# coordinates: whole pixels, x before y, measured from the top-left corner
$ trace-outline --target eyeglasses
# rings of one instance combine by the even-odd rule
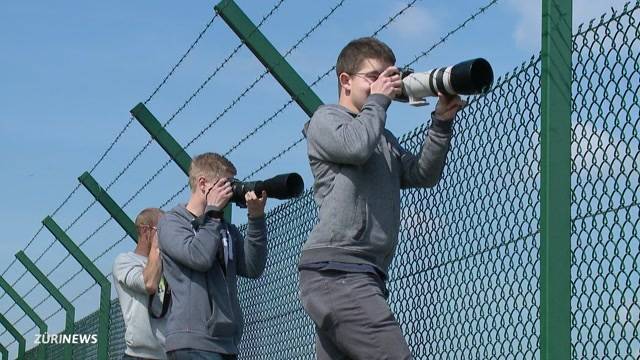
[[[350,75],[355,76],[357,76],[367,80],[371,82],[374,82],[379,78],[380,74],[379,72],[375,71],[376,72],[358,73],[354,73]]]
[[[137,227],[142,228],[148,228],[154,230],[158,231],[157,230],[157,227],[156,226],[146,225],[141,225]]]

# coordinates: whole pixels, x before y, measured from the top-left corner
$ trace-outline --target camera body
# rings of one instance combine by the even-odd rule
[[[302,177],[296,173],[279,174],[272,178],[262,181],[256,181],[244,182],[237,179],[231,179],[232,195],[230,201],[243,208],[246,207],[245,193],[254,191],[259,197],[262,191],[266,191],[268,197],[280,199],[288,199],[300,196],[304,188],[304,183]]]
[[[485,93],[490,89],[493,82],[493,72],[491,66],[488,61],[482,58],[473,59],[465,61],[453,66],[437,68],[427,72],[415,72],[411,69],[406,68],[402,70],[402,93],[394,99],[403,102],[409,102],[410,105],[417,106],[427,105],[427,101],[423,98],[430,96],[438,96],[438,92],[448,95],[469,95]]]

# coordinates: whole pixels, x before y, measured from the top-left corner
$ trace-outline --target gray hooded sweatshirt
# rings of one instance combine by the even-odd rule
[[[451,121],[443,121],[433,118],[419,158],[402,148],[393,134],[385,128],[386,111],[392,99],[380,94],[374,94],[369,96],[361,112],[356,115],[341,105],[326,105],[319,107],[305,127],[303,132],[308,142],[308,153],[311,169],[314,176],[314,199],[319,208],[319,222],[315,225],[303,247],[300,265],[324,262],[335,262],[373,265],[386,275],[396,249],[400,220],[400,188],[434,187],[441,177],[451,140]]]
[[[237,354],[243,327],[242,313],[237,295],[237,275],[250,278],[258,278],[265,268],[267,253],[266,226],[264,217],[249,219],[248,226],[244,240],[236,227],[223,221],[205,216],[196,219],[183,205],[179,205],[164,215],[158,225],[158,236],[163,262],[163,273],[171,289],[172,298],[168,314],[165,345],[167,351],[189,348],[227,354]]]

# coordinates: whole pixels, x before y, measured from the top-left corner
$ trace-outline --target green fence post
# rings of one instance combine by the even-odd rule
[[[540,257],[540,341],[541,359],[571,359],[571,266],[570,211],[571,181],[570,177],[571,155],[571,93],[572,71],[572,0],[542,0],[542,25],[541,132],[540,136],[541,148],[540,228],[541,232]]]
[[[20,333],[3,314],[0,313],[0,322],[6,330],[10,332],[14,338],[18,343],[18,355],[17,359],[20,360],[24,359],[25,353],[25,339]]]
[[[94,197],[137,244],[137,231],[134,223],[126,214],[123,210],[113,199],[97,182],[88,172],[84,172],[78,179],[80,182]]]
[[[0,285],[4,290],[34,323],[39,329],[41,334],[47,334],[47,325],[35,312],[17,292],[11,286],[1,275],[0,278]],[[45,360],[46,351],[46,347],[43,343],[37,351],[37,358]]]
[[[97,282],[100,287],[100,298],[99,313],[98,338],[97,351],[99,360],[107,360],[108,356],[109,330],[110,300],[111,286],[109,281],[100,271],[95,265],[81,250],[55,221],[49,215],[41,222],[90,275]]]
[[[0,352],[2,355],[2,359],[4,360],[8,360],[8,350],[3,346],[5,345],[0,344]]]
[[[227,24],[247,46],[305,112],[310,117],[322,103],[320,99],[284,58],[266,38],[233,0],[223,0],[214,7]]]
[[[130,112],[147,131],[151,136],[165,151],[187,176],[188,176],[191,158],[179,144],[166,130],[144,104],[138,103]]]
[[[23,251],[20,251],[14,255],[22,264],[38,281],[60,305],[65,311],[66,316],[65,321],[65,327],[64,334],[73,334],[75,326],[74,322],[75,320],[75,309],[71,303],[46,276],[27,256]],[[63,344],[63,359],[72,359],[72,349],[71,344]]]
[[[130,112],[147,131],[151,136],[157,142],[188,177],[190,164],[192,159],[173,137],[172,137],[143,103],[138,103]],[[224,210],[224,217],[227,222],[231,222],[232,211],[230,205],[227,205]]]

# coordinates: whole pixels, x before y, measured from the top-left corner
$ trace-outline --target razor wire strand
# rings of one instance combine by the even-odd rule
[[[211,123],[210,123],[185,146],[185,150],[199,138],[225,114],[263,78],[269,73],[265,71],[248,87]],[[317,22],[285,53],[284,57],[288,56],[295,50],[333,14],[344,4],[344,0],[341,0],[325,15]],[[156,173],[155,173],[124,203],[123,208],[127,206],[132,201],[167,167],[172,161],[168,159]],[[393,21],[415,3],[418,0],[413,0],[393,16],[378,29],[375,34],[386,28]],[[163,207],[178,196],[188,186],[185,185],[160,206]],[[302,141],[302,138],[262,167],[266,167],[277,158],[285,153]],[[315,86],[318,82],[331,73],[335,67],[333,67],[317,78],[311,86]],[[109,218],[85,240],[81,244],[86,242],[112,219]],[[293,100],[291,100],[278,111],[269,118],[267,122],[278,116]],[[50,271],[47,275],[51,274],[71,255],[67,254],[63,260]],[[276,6],[268,15],[269,17],[284,0],[281,0]],[[251,132],[254,134],[267,123],[265,122],[258,129]],[[265,17],[259,24],[263,24],[267,17]],[[244,142],[249,137],[245,137],[240,143]],[[145,147],[149,145],[151,141],[149,141]],[[28,295],[35,287],[27,293]],[[69,279],[64,283],[69,283]]]
[[[203,37],[218,16],[218,13],[214,13],[214,14],[210,20],[205,26],[203,30],[199,33],[197,37],[175,65],[174,65],[170,71],[144,102],[145,105],[153,98],[164,85],[167,81],[174,73],[175,71],[182,63]]]
[[[185,145],[184,149],[187,149],[218,121],[230,110],[261,80],[270,72],[265,71],[257,78],[234,99],[217,117],[204,128],[193,138]],[[341,0],[323,17],[308,31],[286,52],[285,56],[289,55],[296,49],[333,14],[334,14],[337,9],[342,6],[345,0]],[[145,182],[123,205],[124,208],[132,201],[173,161],[169,159],[148,179]],[[174,195],[171,199],[175,198],[180,192],[184,190],[185,186]],[[258,24],[262,25],[266,19],[266,17]],[[275,10],[274,8],[269,14],[269,17]]]
[[[219,14],[215,13],[191,44],[187,50],[173,66],[169,72],[156,87],[144,102],[146,104],[154,97],[167,82],[169,79],[176,71],[191,52],[197,45],[211,26]],[[96,162],[91,166],[90,173],[91,173],[99,166],[130,126],[133,121],[133,116],[130,116],[129,120],[119,132],[113,141],[109,145]],[[81,185],[78,183],[57,208],[52,212],[51,216],[54,216],[73,196],[79,189]],[[23,252],[27,250],[43,229],[45,225],[41,225],[35,234],[23,249]],[[7,272],[16,261],[15,257],[10,264],[5,269],[2,274],[3,275]],[[26,272],[25,270],[22,274],[12,285],[13,286],[25,276]],[[82,215],[87,212],[88,208],[83,211]],[[0,297],[1,300],[4,296],[4,292]],[[53,243],[46,249],[50,249]],[[94,202],[89,207],[93,206]],[[78,217],[75,221],[76,221],[80,218]]]
[[[145,105],[155,96],[199,42],[218,16],[220,15],[216,12],[214,15],[187,50],[151,94],[144,102]],[[190,96],[187,100],[172,116],[162,127],[166,127],[188,104],[223,67],[232,58],[243,43],[241,42],[233,53],[227,57],[216,69],[198,89],[195,93]],[[130,120],[127,124],[120,132],[101,157],[91,168],[90,173],[99,165],[116,143],[130,125],[134,118],[131,115]],[[126,171],[140,156],[153,140],[149,140],[143,149],[137,153],[133,160],[111,181],[105,189],[109,190]],[[257,27],[259,28],[268,18],[272,16],[275,12],[285,0],[279,0],[265,16],[261,20]],[[72,222],[69,226],[63,230],[68,231],[91,207],[95,205],[96,200],[93,200]],[[80,187],[81,185],[77,184],[74,190],[52,214],[55,215]],[[50,249],[55,242],[55,239],[45,250],[43,254]],[[13,285],[26,274],[26,270],[23,274]],[[38,233],[45,227],[41,226]],[[35,236],[29,243],[30,244],[35,238]],[[42,258],[42,253],[38,258]],[[9,267],[4,271],[8,271]]]
[[[83,215],[87,213],[92,206],[96,203],[95,199],[91,204],[84,209],[72,222],[71,224],[67,226],[64,230],[65,232],[69,230]],[[56,241],[54,238],[49,244],[34,260],[34,263],[36,263],[55,245]],[[64,263],[71,255],[67,252],[63,259],[58,262],[54,267],[47,275],[48,276],[52,273]],[[26,275],[28,271],[24,270],[20,276],[13,282],[12,286],[14,286]],[[27,296],[37,288],[39,283],[37,281],[25,294],[24,296]],[[80,244],[80,246],[84,244],[91,237],[97,233],[95,230],[87,239]],[[17,305],[15,302],[5,311],[7,312]],[[107,222],[103,223],[99,228],[100,229],[106,225]],[[43,224],[38,232],[39,233],[44,228]],[[3,331],[0,335],[1,336],[5,333]],[[17,260],[14,258],[13,263]],[[109,218],[110,221],[113,218]],[[2,298],[0,295],[0,299]]]
[[[189,141],[185,148],[186,149],[198,139],[245,96],[257,83],[265,77],[268,71],[265,71],[247,88],[220,114],[197,135]],[[162,127],[166,127],[197,95],[215,75],[239,50],[244,43],[240,43],[232,52],[201,85],[169,119]],[[445,42],[449,36],[463,28],[469,22],[473,20],[477,16],[496,3],[499,0],[493,0],[487,5],[481,8],[457,27],[451,31],[438,42],[407,65],[409,66],[441,44]],[[288,101],[270,117],[251,131],[237,143],[230,148],[225,154],[225,156],[231,153],[247,140],[280,114],[293,102],[293,98]],[[285,53],[284,57],[288,56],[343,4],[344,0],[337,4],[306,33]],[[243,179],[244,181],[265,168],[291,150],[304,140],[304,136],[300,138],[260,166]],[[412,0],[392,16],[371,35],[375,37],[406,11],[415,4],[416,0]],[[125,207],[133,200],[167,167],[171,160],[167,160],[162,166],[151,178],[127,200],[123,207]],[[146,144],[129,163],[107,187],[107,191],[115,183],[149,146],[153,140],[151,139]],[[258,28],[274,13],[284,0],[280,0],[260,22]],[[312,87],[334,70],[336,66],[333,66],[311,84]],[[95,199],[72,224],[76,222],[91,207],[96,203]],[[185,185],[168,200],[162,205],[165,205],[185,189]],[[68,253],[65,257],[50,273],[56,270],[70,255]],[[168,75],[145,103],[149,101],[168,77]],[[192,49],[202,36],[205,30],[204,29],[196,41],[188,51]],[[185,54],[176,65],[176,67],[183,61],[187,54]],[[97,233],[95,230],[83,243]],[[205,29],[209,27],[215,18],[214,16]],[[29,294],[38,285],[36,284],[27,294]],[[106,223],[105,221],[99,229],[101,229]],[[77,185],[76,190],[80,187]]]
[[[404,66],[407,67],[412,65],[422,58],[426,56],[437,47],[447,41],[449,37],[465,27],[467,24],[476,19],[476,17],[484,13],[488,9],[494,5],[499,1],[497,0],[492,0],[484,6],[480,8],[460,24],[455,28],[443,36],[439,41],[435,43],[428,49],[422,52],[413,59],[413,60]]]
[[[492,0],[486,5],[480,8],[456,27],[431,46],[430,48],[418,55],[409,63],[405,67],[412,65],[421,58],[427,55],[437,47],[441,45],[447,41],[449,37],[462,29],[470,22],[483,13],[492,6],[498,2],[498,0]],[[305,137],[301,137],[285,148],[273,157],[265,162],[252,172],[245,179],[249,178],[265,168],[298,145]],[[227,153],[229,153],[236,149],[241,143],[245,141],[277,116],[277,114],[292,103],[293,99],[291,99],[280,108],[276,113],[266,120],[255,129],[252,130],[250,134],[246,136],[231,148]],[[410,8],[417,1],[411,1],[406,6],[389,18],[390,19],[372,34],[373,37],[377,36],[381,31],[385,29],[398,17]],[[321,80],[332,72],[336,68],[334,66],[316,79],[309,87],[313,87]]]
[[[225,156],[229,154],[235,150],[252,136],[256,134],[259,130],[272,121],[290,105],[294,102],[293,96],[291,99],[286,102],[272,115],[265,120],[255,128],[251,130],[248,134],[231,147],[225,154]],[[249,178],[270,165],[273,161],[277,160],[304,140],[304,136],[295,141],[251,173],[247,176],[243,178],[243,181]],[[412,0],[405,5],[404,7],[394,14],[372,34],[373,37],[377,36],[380,32],[384,30],[401,15],[405,13],[408,9],[414,5],[417,0]],[[317,77],[310,85],[310,87],[315,87],[318,83],[335,70],[335,66],[333,66]],[[303,91],[298,97],[304,95]]]
[[[242,40],[231,52],[199,86],[169,118],[162,126],[165,128],[190,104],[193,99],[195,99],[206,86],[229,62],[239,51],[243,47],[244,43]],[[120,179],[148,148],[154,141],[151,137],[146,143],[115,177],[114,179],[109,182],[105,189],[108,190]],[[279,0],[261,20],[254,31],[260,28],[280,7],[285,0]]]
[[[417,357],[428,356],[456,357],[465,354],[481,357],[509,357],[518,352],[529,358],[536,358],[537,305],[534,299],[531,304],[516,302],[525,299],[525,295],[535,298],[537,285],[536,269],[537,264],[535,246],[515,247],[470,261],[465,261],[463,253],[468,249],[479,249],[476,245],[469,246],[465,243],[450,242],[450,238],[460,238],[455,232],[449,232],[445,240],[436,235],[430,245],[429,259],[435,258],[437,265],[429,267],[437,271],[431,276],[421,276],[411,282],[402,281],[407,277],[396,276],[392,285],[399,297],[391,297],[392,306],[397,309],[400,323],[408,322],[402,327],[411,334],[409,342]],[[297,302],[288,299],[296,296],[296,291],[282,286],[273,289],[276,280],[290,280],[281,276],[275,261],[282,261],[281,257],[271,258],[269,270],[260,280],[251,282],[259,289],[258,300],[263,306],[259,306],[260,316],[252,317],[253,308],[245,309],[245,315],[249,316],[242,346],[250,349],[242,352],[251,358],[264,358],[265,353],[280,356],[295,353],[297,359],[302,354],[306,355],[309,347],[309,324],[299,310],[290,315],[275,312],[276,307],[288,312],[290,306],[297,307]],[[313,211],[312,200],[308,193],[305,198],[287,202],[286,207],[279,207],[283,215],[273,213],[270,221],[276,225],[275,237],[286,235],[282,241],[273,241],[274,247],[291,249],[275,256],[285,256],[284,264],[288,265],[299,239],[309,228],[306,220]],[[616,326],[599,332],[596,328],[581,329],[572,323],[572,331],[578,330],[578,336],[591,335],[594,339],[572,339],[573,358],[592,357],[581,352],[580,345],[591,351],[604,351],[619,357],[624,354],[625,346],[637,349],[638,338],[628,333],[619,339],[603,343],[609,334],[620,333],[620,326],[634,330],[630,322],[635,317],[628,315],[605,319],[604,326]],[[472,154],[481,159],[489,156],[484,151],[493,152],[492,144],[483,144],[484,138],[490,132],[489,139],[497,139],[495,130],[502,132],[505,137],[520,133],[530,144],[531,127],[536,127],[535,120],[524,123],[526,127],[510,128],[503,126],[494,129],[490,126],[481,128],[475,133],[468,131],[456,153],[455,166],[449,168],[474,172],[473,159],[464,159]],[[497,115],[511,116],[514,110],[524,109],[533,100],[512,95],[517,88],[521,92],[536,92],[539,76],[539,59],[532,59],[530,64],[508,78],[509,83],[505,88],[497,90],[493,100],[508,97],[515,97],[517,101],[502,100],[503,111],[498,110]],[[444,205],[445,210],[463,201],[471,214],[462,214],[451,225],[452,229],[462,229],[478,245],[486,245],[485,226],[470,227],[462,219],[475,213],[484,218],[491,217],[493,209],[480,201],[470,202],[467,197],[455,196],[460,193],[454,183],[452,205]],[[510,235],[537,237],[535,221],[526,219],[537,203],[535,196],[524,194],[522,205],[528,210],[514,213],[507,222],[490,226],[489,231],[495,226],[504,227],[507,242],[513,242]],[[517,162],[524,162],[529,168],[529,176],[535,176],[536,165],[526,164],[526,159],[514,155],[515,165],[503,160],[499,170],[518,169]],[[512,154],[521,152],[521,144],[497,143],[498,148],[506,154],[510,149]],[[422,141],[423,129],[414,132],[409,140],[414,147]],[[597,304],[589,302],[590,311],[601,310],[608,305],[600,297]],[[278,302],[268,303],[259,294],[268,290]],[[609,212],[638,206],[635,196],[632,204],[601,211]],[[463,175],[462,180],[466,186],[477,187],[476,179],[469,177],[465,180]],[[411,194],[403,197],[411,203],[425,201]],[[619,294],[619,288],[607,289],[611,284],[601,284],[609,294]],[[482,111],[488,111],[489,116],[496,115],[496,110],[486,103]],[[502,190],[510,196],[521,196],[522,192],[513,193],[513,186]],[[410,264],[401,264],[399,270],[412,271],[417,270]],[[257,294],[244,287],[244,297],[255,298]],[[421,326],[427,316],[434,329],[425,329]],[[466,263],[453,267],[448,266],[452,259]],[[411,312],[417,305],[425,308],[423,313]],[[306,222],[302,225],[296,217],[291,218],[291,213],[296,213]],[[489,199],[497,199],[494,194],[486,193],[486,186],[483,193]],[[628,283],[616,283],[628,290],[631,286],[638,287]],[[411,238],[416,236],[406,228],[402,231]],[[524,183],[525,189],[530,186],[537,187],[534,181]],[[628,312],[637,310],[637,304],[630,304]],[[614,256],[602,248],[597,251],[604,252],[605,257]],[[581,291],[592,293],[599,289],[588,289],[583,287]],[[491,179],[493,174],[486,172],[479,175]],[[518,221],[525,222],[525,226],[518,231]],[[424,245],[414,254],[421,256],[424,250]],[[279,337],[286,337],[288,341],[285,347]],[[452,293],[456,294],[456,300],[447,300]],[[399,251],[415,251],[406,246]],[[261,336],[269,328],[270,337]],[[425,299],[424,290],[432,290]],[[601,150],[606,146],[600,143],[596,146]],[[499,160],[502,158],[493,156],[488,160]],[[631,165],[636,173],[638,169],[635,163]],[[539,99],[533,99],[534,105],[539,104]],[[589,153],[595,149],[580,150]],[[513,209],[502,206],[503,211]],[[508,229],[516,224],[515,231]],[[293,235],[286,234],[288,227]],[[539,148],[534,148],[534,152],[539,154]],[[581,265],[585,260],[576,259]],[[478,150],[477,145],[486,145]],[[447,245],[456,245],[450,250]],[[636,131],[633,139],[638,140]],[[413,294],[415,298],[406,295]]]
[[[110,222],[114,219],[109,218],[105,221],[87,237],[81,242],[77,245],[80,247],[87,242],[103,228]],[[49,277],[72,255],[68,252],[50,271],[46,273],[46,276]],[[97,260],[103,256],[109,251],[122,242],[128,235],[126,235],[115,243],[110,245],[107,250],[92,260],[92,262]],[[84,271],[82,268],[74,274],[68,279],[64,280],[63,285],[58,289],[61,289],[71,282],[78,274]],[[37,288],[38,283],[37,283],[22,296],[25,297],[27,296]],[[46,294],[44,297],[34,308],[35,309],[49,298]],[[17,325],[27,314],[23,314],[14,324]],[[7,312],[13,308],[12,306],[6,310]],[[41,257],[45,254],[43,253],[40,257]]]
[[[212,122],[207,126],[186,145],[185,149],[191,145],[218,121],[224,115],[261,80],[265,77],[269,71],[265,71],[247,88]],[[162,127],[166,127],[198,94],[215,75],[239,50],[243,44],[241,42],[214,72],[185,102],[169,119]],[[428,50],[415,58],[408,66],[414,63],[420,58],[426,55],[436,47],[445,42],[447,38],[464,27],[477,16],[496,3],[499,0],[494,0],[480,9],[460,25],[450,32]],[[266,120],[256,127],[224,154],[227,155],[236,149],[250,137],[257,133],[260,129],[279,115],[293,102],[293,97]],[[292,52],[307,38],[343,4],[344,0],[335,6],[316,24],[285,53],[284,58]],[[288,152],[304,140],[304,136],[300,138],[270,159],[242,180],[246,180],[268,166]],[[418,0],[413,0],[392,16],[371,35],[375,37],[412,6]],[[149,140],[143,148],[107,187],[107,191],[116,182],[147,148],[153,140]],[[127,205],[167,167],[171,160],[169,160],[131,197],[127,201],[123,207]],[[258,26],[262,25],[267,18],[272,15],[284,0],[280,0],[276,5],[262,20]],[[311,86],[315,85],[334,70],[335,65],[318,78]],[[107,220],[82,243],[83,244],[100,230],[109,221]],[[48,275],[57,269],[70,255],[68,253],[59,264],[50,271]],[[173,199],[186,188],[186,184],[170,198]],[[82,213],[85,214],[95,201]],[[159,86],[154,93],[145,103],[158,91]],[[184,60],[185,55],[179,62],[180,63]],[[204,34],[203,30],[198,39]],[[214,17],[207,26],[213,22]],[[36,287],[34,286],[27,295]],[[166,82],[167,76],[162,82]],[[80,219],[80,215],[74,222]]]
[[[263,79],[270,71],[266,70],[239,94],[223,111],[217,115],[215,119],[206,126],[185,145],[184,149],[187,149],[209,130],[212,126],[231,110],[247,93],[255,87],[257,83]],[[337,9],[343,5],[345,0],[341,0],[325,15],[317,22],[301,37],[297,41],[293,46],[289,48],[285,55],[286,56],[290,55],[296,49],[332,15],[336,12]],[[124,204],[123,207],[125,207],[139,195],[168,165],[172,163],[172,159],[169,159],[139,188],[136,191]],[[175,198],[181,192],[187,187],[185,185],[160,207],[164,207],[167,203]],[[284,108],[274,116],[273,117],[277,116]]]
[[[94,263],[105,255],[109,252],[128,237],[127,233],[116,242],[112,244],[98,255],[90,260]],[[92,284],[69,301],[73,304],[78,298],[87,293],[91,289],[97,285],[97,282],[93,282]],[[74,279],[85,270],[81,268],[73,274],[67,281],[58,288],[61,290],[69,284]],[[62,307],[58,307],[58,309],[51,314],[44,318],[45,321],[56,315],[58,313],[64,309]],[[34,311],[49,299],[49,297],[45,297],[37,304],[33,307]],[[19,322],[28,315],[24,314],[17,320],[16,320],[15,324],[19,323]],[[107,274],[102,273],[107,278],[111,277],[112,271]],[[37,327],[33,325],[33,327],[26,331],[27,333],[35,329]],[[8,344],[11,345],[12,343]]]
[[[225,154],[225,156],[229,154],[235,150],[243,143],[283,112],[287,107],[293,103],[293,97],[284,104],[272,115],[251,131],[230,148]],[[332,8],[328,14],[321,18],[319,22],[315,25],[285,53],[284,57],[288,56],[295,49],[332,14],[342,5],[344,1],[340,1],[337,5]],[[392,16],[372,34],[378,34],[385,29],[416,2],[418,0],[412,0]],[[305,138],[301,138],[286,148],[259,168],[243,179],[243,181],[247,179],[266,167],[289,151],[300,143]],[[159,207],[163,208],[177,197],[182,192],[186,189],[188,185],[184,185]],[[313,87],[332,72],[336,68],[333,66],[315,79],[315,81],[309,86]],[[188,143],[185,149],[200,137],[219,119],[220,114],[215,120],[206,127]],[[266,70],[249,88],[252,87],[268,73]],[[227,108],[221,115],[224,115],[229,108]],[[233,101],[231,107],[236,104]]]
[[[215,75],[222,69],[244,44],[242,41],[225,59],[216,69],[183,104],[179,108],[163,126],[166,127],[198,94]],[[287,53],[287,56],[294,50],[307,38],[343,4],[345,0],[341,0],[338,4],[331,9],[330,13],[325,16],[308,31],[297,42]],[[146,181],[144,185],[140,188],[124,203],[123,208],[136,198],[171,162],[171,159],[163,164],[161,168]],[[119,178],[123,175],[148,147],[154,141],[151,138],[146,144],[106,188],[107,190],[116,183]],[[285,0],[279,0],[261,20],[257,26],[255,31],[265,23],[275,12]],[[109,218],[104,222],[80,244],[80,246],[84,244],[108,223],[112,219]],[[64,231],[68,230],[96,203],[95,199]],[[267,71],[242,93],[240,97],[244,96],[253,87],[269,72]],[[63,262],[71,256],[67,254],[46,276],[50,275],[61,266]],[[36,262],[55,244],[55,239],[37,259]],[[24,295],[27,296],[37,287],[37,283]],[[186,146],[185,149],[199,137],[205,132],[202,132]],[[13,285],[26,275],[26,270],[22,275]],[[205,34],[203,30],[195,43]],[[208,27],[212,23],[216,16],[209,22]],[[186,53],[179,62],[180,64],[186,56]],[[15,305],[14,303],[7,311],[11,310]],[[153,95],[157,94],[158,87]],[[81,186],[76,185],[76,190]],[[225,113],[231,108],[227,108]],[[188,50],[190,51],[195,45]],[[151,96],[145,103],[150,100]],[[166,81],[166,77],[162,84]],[[207,129],[211,127],[211,123]],[[67,279],[66,283],[71,279]],[[13,262],[17,261],[14,258]],[[178,193],[183,190],[182,188]]]
[[[294,99],[292,98],[284,104],[273,114],[255,128],[251,130],[228,150],[224,154],[226,157],[240,146],[247,140],[258,132],[262,128],[281,114],[287,107],[293,103]],[[288,50],[283,57],[285,58],[289,55],[296,49],[318,28],[340,7],[343,5],[345,0],[341,0],[324,16],[306,33],[291,47]],[[310,86],[314,86],[319,80],[318,80]]]
[[[293,97],[284,104],[272,115],[251,131],[237,143],[232,146],[225,154],[225,156],[231,153],[249,138],[255,134],[268,123],[274,119],[280,114],[293,102]],[[285,53],[285,58],[294,50],[316,29],[334,13],[338,7],[342,6],[343,2],[341,0],[337,5],[332,8],[328,14],[321,18],[319,22],[315,25]],[[387,28],[390,24],[407,11],[410,7],[414,5],[417,0],[412,0],[401,9],[393,15],[372,34],[377,35],[383,30]],[[273,158],[262,165],[259,169],[254,171],[248,176],[243,179],[243,181],[269,165],[274,161],[289,151],[301,142],[303,139],[302,137],[282,151]],[[185,146],[185,149],[200,137],[223,115],[238,101],[237,97],[232,104],[216,118],[213,122],[209,124]],[[313,87],[332,72],[336,68],[333,66],[315,79],[315,81],[309,86]],[[183,191],[188,187],[184,185],[160,206],[164,207],[179,195]],[[245,89],[245,92],[252,87],[269,72],[265,70],[249,87]]]
[[[341,0],[324,16],[308,31],[287,51],[285,56],[289,55],[306,39],[324,23],[337,9],[343,5],[345,0]],[[123,204],[123,208],[127,206],[132,201],[172,162],[172,160],[168,160],[163,164],[161,168],[157,171]],[[164,207],[169,202],[176,198],[188,186],[185,185],[159,207]],[[184,147],[186,149],[205,132],[201,132]],[[242,94],[246,94],[251,87],[244,90]],[[92,235],[93,235],[101,229],[97,229]],[[260,24],[264,23],[265,17],[260,23]],[[89,239],[85,239],[81,244],[82,244]],[[258,80],[251,85],[255,85]],[[272,14],[274,10],[269,13]],[[265,72],[265,75],[269,72]]]

